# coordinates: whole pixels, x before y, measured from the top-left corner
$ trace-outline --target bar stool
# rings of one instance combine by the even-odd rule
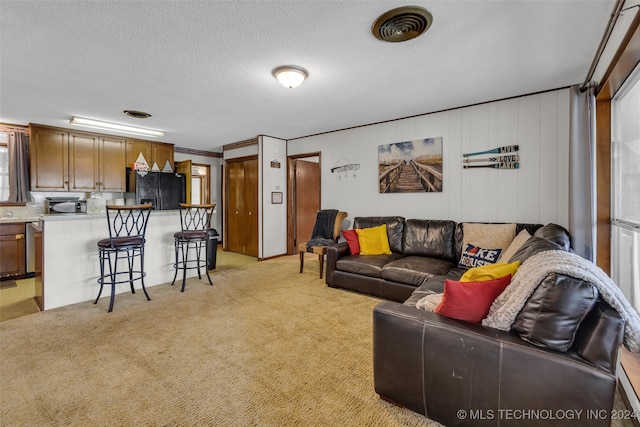
[[[144,258],[145,234],[149,215],[153,204],[143,204],[145,205],[125,206],[106,205],[106,215],[110,237],[103,239],[98,242],[100,265],[100,276],[97,281],[100,285],[100,289],[94,304],[98,302],[105,284],[111,285],[111,297],[108,312],[112,312],[115,298],[115,291],[116,285],[129,282],[132,293],[136,293],[133,282],[139,279],[147,300],[151,300],[144,285],[144,278],[146,274],[144,270]],[[118,262],[126,259],[127,269],[123,271],[118,271]],[[136,257],[139,261],[139,269],[135,269],[134,264]],[[105,272],[105,263],[108,267],[108,273]]]
[[[192,204],[180,203],[180,209],[181,231],[174,234],[175,260],[174,266],[175,270],[174,278],[171,285],[174,284],[178,274],[178,270],[182,270],[182,283],[181,292],[185,291],[186,273],[188,269],[197,269],[198,273],[198,278],[202,279],[200,268],[204,267],[209,283],[213,286],[209,273],[208,264],[209,251],[208,238],[211,216],[216,205],[214,204]],[[189,259],[189,250],[191,247],[195,253],[195,259]],[[201,254],[203,246],[205,250],[205,256],[202,260]],[[179,259],[179,252],[181,256]]]

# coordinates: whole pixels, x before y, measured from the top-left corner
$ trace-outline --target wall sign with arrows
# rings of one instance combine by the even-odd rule
[[[519,149],[519,145],[508,145],[489,150],[463,154],[463,168],[481,168],[504,169],[518,169],[520,157],[518,153]],[[489,157],[475,158],[475,156],[487,156]]]

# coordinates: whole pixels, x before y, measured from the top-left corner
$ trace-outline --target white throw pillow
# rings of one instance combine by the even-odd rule
[[[503,263],[501,262],[507,263],[511,258],[520,248],[531,236],[526,229],[523,229],[515,238],[506,250],[502,254],[498,260],[498,263]]]
[[[510,245],[515,238],[516,224],[491,224],[469,223],[463,223],[463,241],[462,250],[466,250],[468,243],[481,248],[494,249],[501,249],[503,253]]]

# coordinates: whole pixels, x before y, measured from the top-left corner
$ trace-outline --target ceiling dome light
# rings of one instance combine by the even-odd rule
[[[294,66],[282,66],[274,69],[272,73],[277,80],[285,87],[289,88],[293,88],[297,87],[308,77],[308,73],[300,67]]]

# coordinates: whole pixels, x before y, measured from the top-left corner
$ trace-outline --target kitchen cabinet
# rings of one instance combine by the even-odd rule
[[[164,169],[164,166],[167,160],[173,170],[174,154],[174,148],[173,144],[158,142],[154,142],[142,140],[127,139],[126,156],[126,163],[127,167],[132,167],[133,164],[137,159],[140,153],[142,153],[150,168],[152,168],[155,161],[161,170]]]
[[[78,132],[65,129],[53,128],[37,125],[30,125],[31,140],[30,145],[31,187],[32,191],[109,191],[120,192],[125,191],[126,175],[123,166],[126,153],[125,139],[120,137],[104,135],[86,132]]]
[[[57,129],[48,129],[30,126],[30,169],[31,191],[68,191],[68,170],[69,166],[68,149],[68,131]]]
[[[115,192],[126,191],[126,168],[123,167],[126,157],[126,139],[114,136],[102,136],[99,140],[99,164],[100,174],[99,178],[100,186],[100,191]]]
[[[152,143],[150,141],[127,139],[126,144],[126,166],[132,168],[137,159],[141,153],[151,168],[153,164],[151,161],[151,147]]]
[[[19,223],[10,223],[0,224],[0,252],[2,255],[0,258],[0,277],[20,277],[26,275],[25,238],[25,222]]]
[[[152,143],[152,161],[150,166],[153,166],[153,162],[157,163],[158,167],[163,170],[166,162],[168,161],[170,166],[173,171],[174,165],[174,147],[172,144],[162,143]]]

